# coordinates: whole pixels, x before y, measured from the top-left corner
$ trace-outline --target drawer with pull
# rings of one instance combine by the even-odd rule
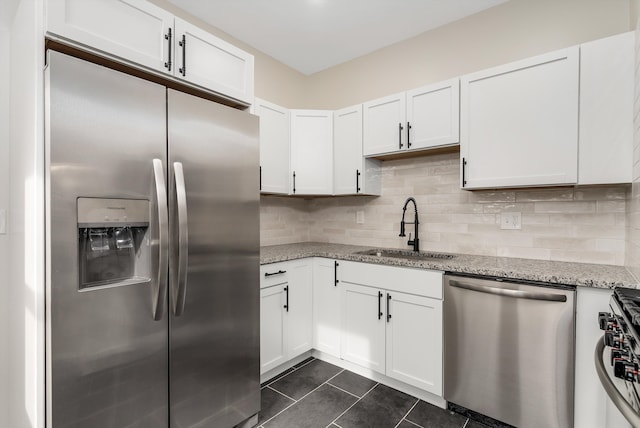
[[[287,283],[288,281],[288,262],[281,262],[279,263],[275,263],[263,265],[260,268],[260,288],[265,288],[280,284]]]

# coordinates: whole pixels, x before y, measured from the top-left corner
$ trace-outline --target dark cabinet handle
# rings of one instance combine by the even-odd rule
[[[286,286],[284,289],[284,290],[286,294],[286,302],[284,306],[284,307],[288,313],[289,311],[289,286]]]
[[[361,174],[359,170],[356,170],[356,193],[359,193],[361,189],[359,183],[359,179]]]
[[[410,122],[407,122],[407,147],[409,148],[411,147],[410,134],[411,127]]]
[[[262,190],[262,170],[260,165],[259,170],[259,190]]]
[[[402,123],[399,123],[399,148],[401,149],[403,148],[402,139],[402,134],[403,128]]]
[[[391,295],[387,293],[387,300],[386,304],[387,316],[387,322],[390,322],[391,316],[392,318],[390,311],[390,305]]]
[[[378,320],[380,320],[383,314],[381,310],[381,301],[383,294],[383,293],[379,291],[378,294]]]
[[[183,67],[179,68],[179,72],[184,76],[182,77],[186,76],[186,36],[183,34],[181,42],[180,40],[178,45],[182,47],[182,66]]]
[[[284,270],[278,270],[277,272],[269,273],[265,273],[264,276],[266,277],[275,276],[273,275],[278,275],[286,273],[286,271]]]
[[[462,161],[462,187],[466,187],[465,186],[467,182],[465,177],[465,173],[467,162],[465,158],[463,156]]]
[[[293,194],[297,193],[296,192],[296,174],[294,170],[293,175]]]
[[[165,34],[164,38],[166,39],[164,40],[168,40],[168,61],[163,65],[169,70],[167,71],[171,71],[172,65],[172,28],[168,28],[168,34]]]
[[[337,271],[339,264],[337,261],[334,261],[334,286],[338,286],[337,285],[339,281],[337,277]]]

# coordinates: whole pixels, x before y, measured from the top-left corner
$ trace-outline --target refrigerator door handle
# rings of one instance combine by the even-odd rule
[[[168,243],[168,223],[167,200],[167,193],[165,183],[165,178],[162,161],[159,159],[153,159],[153,168],[157,207],[158,229],[159,238],[158,243],[159,248],[158,253],[158,269],[157,276],[152,283],[152,311],[153,319],[157,321],[162,318],[163,308],[163,304],[166,294],[167,285]]]
[[[173,162],[175,189],[175,197],[177,212],[178,236],[177,269],[174,270],[175,274],[172,275],[172,284],[173,310],[175,316],[180,316],[184,311],[187,287],[188,240],[188,220],[186,194],[183,167],[181,162]]]

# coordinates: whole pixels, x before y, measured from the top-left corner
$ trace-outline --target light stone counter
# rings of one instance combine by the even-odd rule
[[[370,263],[439,270],[447,272],[469,274],[534,281],[552,284],[604,288],[611,288],[618,286],[636,288],[638,284],[625,267],[621,266],[551,261],[501,257],[479,256],[460,254],[454,254],[455,258],[445,259],[413,260],[401,258],[384,257],[355,254],[375,247],[310,242],[306,243],[289,244],[261,247],[261,264],[266,264],[308,257],[321,257]]]

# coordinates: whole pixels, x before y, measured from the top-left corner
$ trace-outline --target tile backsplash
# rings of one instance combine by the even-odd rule
[[[403,206],[407,197],[412,196],[417,200],[420,224],[420,248],[424,250],[472,254],[623,265],[625,261],[625,234],[627,201],[632,186],[626,185],[473,191],[459,189],[459,153],[449,153],[409,159],[386,161],[382,164],[382,197],[357,196],[309,199],[266,196],[261,197],[261,244],[268,245],[296,242],[313,241],[399,248],[409,248],[406,244],[409,232],[413,232],[413,225],[406,225],[407,238],[398,237]],[[502,230],[500,226],[502,212],[521,212],[522,230]],[[364,211],[364,224],[356,224],[357,211]],[[413,221],[413,208],[410,204],[405,220]]]

